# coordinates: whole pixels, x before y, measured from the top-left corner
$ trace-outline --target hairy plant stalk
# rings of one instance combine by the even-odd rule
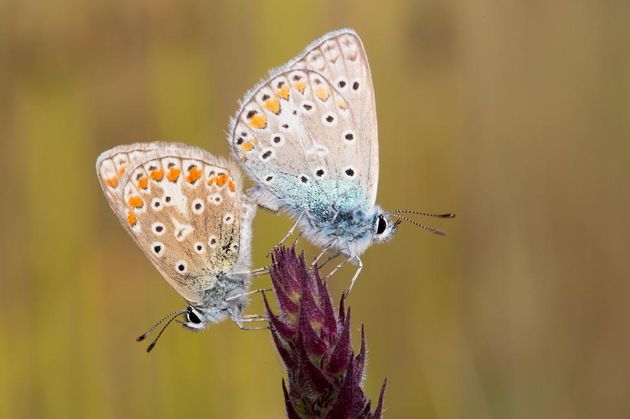
[[[353,350],[351,340],[351,311],[344,307],[345,294],[341,297],[338,310],[336,314],[325,282],[321,279],[316,268],[313,273],[308,269],[303,255],[296,255],[294,248],[279,248],[274,251],[271,276],[279,309],[278,315],[273,313],[265,295],[264,300],[269,318],[273,340],[286,369],[288,388],[284,380],[282,384],[287,414],[290,419],[307,418],[381,418],[386,379],[382,386],[376,408],[371,413],[371,401],[367,399],[363,391],[363,383],[365,379],[366,349],[364,327],[361,328],[361,346],[357,355]]]

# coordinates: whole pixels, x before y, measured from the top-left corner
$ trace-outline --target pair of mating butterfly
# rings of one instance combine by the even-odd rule
[[[233,162],[214,157],[203,150],[182,144],[155,142],[120,146],[100,154],[96,166],[99,180],[111,207],[138,245],[164,277],[190,303],[185,309],[169,314],[138,339],[143,339],[162,322],[168,320],[148,350],[152,348],[167,325],[180,315],[185,314],[184,326],[198,331],[229,316],[240,328],[246,322],[262,320],[261,316],[244,316],[249,290],[249,278],[265,270],[250,270],[251,225],[257,204],[274,212],[283,211],[293,216],[295,223],[283,241],[299,226],[305,237],[333,257],[343,255],[344,259],[335,270],[350,261],[358,266],[351,283],[351,288],[363,267],[360,256],[372,243],[389,239],[402,219],[436,233],[440,231],[418,224],[400,214],[406,212],[449,218],[451,214],[428,214],[409,211],[384,212],[375,202],[378,179],[378,145],[375,101],[368,61],[360,38],[352,29],[328,33],[307,47],[303,53],[272,73],[247,94],[230,126],[228,139],[234,155],[256,184],[244,195],[240,171]]]

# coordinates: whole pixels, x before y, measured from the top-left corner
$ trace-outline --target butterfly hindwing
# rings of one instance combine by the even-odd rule
[[[134,144],[117,146],[102,153],[98,158],[96,164],[97,175],[103,191],[107,198],[114,212],[123,205],[122,198],[122,187],[121,182],[129,166],[134,167],[149,153],[160,147],[160,143],[155,142],[153,143],[138,143]]]
[[[352,113],[356,117],[354,129],[358,146],[355,157],[362,162],[358,176],[367,193],[370,206],[374,205],[377,191],[379,167],[378,142],[378,133],[375,98],[369,63],[362,41],[355,31],[348,29],[343,29],[325,35],[308,46],[305,51],[293,60],[289,65],[293,68],[305,68],[318,72],[331,82],[347,102]]]
[[[247,265],[249,261],[249,243],[243,243],[240,230],[251,227],[252,209],[241,193],[242,184],[238,169],[200,149],[179,144],[163,144],[158,149],[147,152],[135,166],[128,168],[120,183],[120,204],[114,204],[115,211],[138,245],[170,284],[185,298],[192,303],[200,303],[203,291],[213,287],[218,272],[228,273],[237,265]]]
[[[353,31],[345,30],[327,35],[314,43],[302,54],[274,73],[247,95],[232,125],[231,139],[234,152],[250,175],[257,181],[258,185],[282,202],[299,209],[308,209],[311,213],[320,214],[333,205],[339,209],[361,208],[367,210],[374,204],[378,172],[378,150],[373,90],[367,61],[360,39]]]

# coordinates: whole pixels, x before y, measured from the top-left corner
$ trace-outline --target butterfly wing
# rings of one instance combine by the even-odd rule
[[[300,55],[275,71],[246,95],[230,129],[232,149],[247,172],[258,184],[258,199],[270,201],[274,198],[297,209],[308,209],[310,213],[324,215],[332,205],[338,210],[369,209],[374,205],[378,180],[378,143],[374,94],[368,62],[361,40],[353,30],[343,30],[328,34],[313,43]]]
[[[129,166],[133,167],[149,153],[159,148],[160,142],[153,142],[151,143],[138,143],[118,146],[101,153],[97,159],[96,165],[97,175],[103,191],[113,211],[116,213],[118,208],[123,206],[122,197],[122,187],[121,182]]]
[[[110,173],[107,156],[97,162],[97,170],[104,192],[117,216],[138,245],[173,288],[191,303],[198,304],[202,303],[203,292],[213,287],[218,273],[229,273],[237,266],[245,270],[249,264],[251,222],[256,208],[243,196],[240,172],[234,165],[217,158],[198,148],[175,143],[153,143],[127,146],[131,149],[142,149],[144,154],[138,158],[131,158],[126,171],[118,183],[108,181]]]

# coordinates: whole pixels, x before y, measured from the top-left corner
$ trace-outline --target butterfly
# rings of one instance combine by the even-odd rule
[[[231,121],[228,138],[233,154],[256,184],[248,193],[262,207],[275,212],[281,211],[290,215],[296,221],[281,243],[299,226],[306,239],[324,249],[316,260],[329,250],[345,256],[345,260],[335,268],[333,272],[349,261],[358,266],[350,285],[351,289],[363,267],[361,256],[372,243],[390,240],[402,219],[437,234],[443,233],[407,218],[403,213],[449,218],[454,214],[432,214],[415,211],[384,211],[376,202],[379,168],[377,124],[375,100],[369,65],[363,44],[356,32],[349,28],[329,33],[311,43],[302,53],[271,73],[245,95],[235,116]]]
[[[177,317],[184,314],[186,319],[182,324],[193,331],[203,330],[209,323],[217,323],[229,317],[241,328],[243,322],[256,320],[243,314],[249,293],[249,274],[252,222],[256,207],[242,192],[242,181],[240,171],[234,163],[215,157],[199,148],[177,143],[152,142],[118,146],[102,153],[97,159],[96,170],[104,195],[123,226],[146,256],[167,281],[188,303],[187,308],[168,314],[137,340],[142,340],[161,323],[169,319],[147,351],[151,350],[166,327]]]

